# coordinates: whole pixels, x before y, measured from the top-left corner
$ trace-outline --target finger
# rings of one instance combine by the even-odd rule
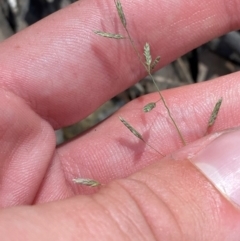
[[[43,183],[42,188],[38,194],[38,200],[56,200],[59,196],[66,197],[73,194],[72,191],[77,194],[93,192],[95,189],[84,188],[73,183],[72,179],[79,177],[84,178],[91,178],[99,181],[103,183],[107,183],[113,179],[125,177],[162,158],[163,157],[137,138],[119,121],[118,116],[122,116],[137,130],[141,133],[147,143],[151,145],[160,152],[166,155],[182,147],[181,141],[162,103],[158,103],[156,108],[151,112],[147,113],[143,113],[142,108],[145,104],[158,98],[158,94],[151,94],[133,101],[120,110],[114,115],[102,123],[75,140],[57,149],[57,155],[53,163],[50,173]],[[240,113],[236,110],[238,109],[240,82],[239,81],[239,72],[231,75],[219,78],[215,80],[202,83],[164,91],[163,94],[178,126],[183,136],[188,144],[204,136],[206,132],[208,120],[216,102],[222,97],[223,101],[215,123],[211,131],[214,132],[240,125]],[[56,179],[58,164],[61,163],[61,175]],[[70,187],[71,193],[66,194]]]
[[[1,86],[23,98],[33,109],[57,128],[73,123],[89,114],[107,100],[136,82],[145,75],[144,69],[140,64],[128,41],[107,39],[94,35],[92,31],[100,29],[104,31],[124,33],[112,0],[101,3],[87,0],[79,2],[43,20],[9,39],[0,45],[0,52]],[[203,0],[200,5],[198,0],[177,2],[157,1],[122,2],[127,20],[127,24],[138,49],[141,53],[145,41],[151,43],[153,56],[162,55],[161,67],[184,53],[209,40],[239,27],[239,6],[238,1],[215,0],[211,1]]]
[[[29,108],[23,100],[6,91],[0,90],[0,114],[0,144],[1,148],[0,155],[0,207],[12,206],[22,204],[27,204],[32,203],[41,184],[41,182],[46,172],[55,149],[55,137],[54,132],[50,125]]]
[[[29,207],[21,207],[3,210],[0,214],[0,225],[1,237],[12,239],[21,232],[31,240],[38,240],[41,231],[41,239],[59,239],[70,240],[79,236],[84,240],[169,240],[209,240],[218,241],[229,240],[238,241],[240,233],[239,227],[240,217],[239,205],[240,201],[239,180],[239,128],[238,130],[226,132],[211,138],[206,138],[186,147],[172,156],[150,166],[126,179],[119,180],[102,187],[97,194],[90,196],[78,196],[67,200]],[[9,232],[10,228],[16,232]],[[185,159],[191,155],[190,160]]]

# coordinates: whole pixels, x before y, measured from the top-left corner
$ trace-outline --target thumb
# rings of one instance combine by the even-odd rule
[[[233,129],[207,136],[167,157],[161,162],[155,164],[132,176],[131,179],[137,180],[136,184],[125,184],[124,187],[133,186],[127,189],[140,208],[153,232],[155,236],[162,240],[214,240],[218,241],[223,240],[240,240],[240,213],[239,209],[240,203],[240,129]]]
[[[85,240],[160,240],[167,241],[171,240],[218,241],[226,240],[231,241],[240,241],[240,213],[239,209],[240,201],[240,128],[210,135],[190,145],[133,175],[125,179],[118,180],[102,187],[97,194],[86,196],[79,196],[56,202],[28,207],[15,207],[0,211],[0,230],[1,240],[11,240],[15,237],[22,237],[22,233],[31,240],[74,240],[78,238]],[[15,230],[14,234],[9,230]]]

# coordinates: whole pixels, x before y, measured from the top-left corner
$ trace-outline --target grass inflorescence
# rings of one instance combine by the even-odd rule
[[[141,54],[138,50],[133,40],[127,27],[127,20],[120,0],[114,0],[114,1],[119,18],[126,33],[126,37],[119,33],[112,33],[106,32],[99,30],[94,30],[93,32],[98,35],[102,37],[116,39],[127,39],[130,43],[138,58],[141,63],[152,80],[160,97],[157,101],[148,103],[142,108],[145,113],[152,111],[156,106],[159,101],[163,101],[162,102],[167,111],[168,115],[172,122],[176,130],[183,145],[186,145],[186,142],[168,106],[166,101],[157,85],[157,84],[152,74],[153,71],[158,64],[161,58],[162,57],[158,56],[153,60],[151,53],[151,48],[149,43],[147,41],[143,47],[143,53]],[[142,141],[148,146],[162,156],[165,156],[151,145],[145,141],[142,135],[130,124],[122,117],[119,117],[120,120],[129,131],[136,137]],[[206,134],[211,126],[212,127],[216,120],[217,116],[219,112],[222,101],[222,98],[217,101],[211,114],[208,122]],[[102,184],[96,180],[90,179],[81,178],[77,178],[72,180],[76,183],[92,187],[100,186]],[[144,55],[144,59],[142,58]]]

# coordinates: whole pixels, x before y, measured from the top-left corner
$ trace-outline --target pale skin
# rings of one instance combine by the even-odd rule
[[[150,113],[144,114],[141,110],[144,105],[158,99],[157,93],[145,96],[131,102],[106,121],[68,144],[56,148],[54,130],[81,120],[106,101],[138,81],[145,75],[144,70],[127,40],[104,39],[93,34],[91,30],[102,30],[125,33],[119,23],[113,0],[103,1],[83,0],[43,20],[0,44],[0,161],[0,207],[12,207],[0,210],[0,232],[1,240],[80,240],[151,240],[223,240],[230,235],[235,241],[240,235],[236,224],[240,222],[240,211],[223,197],[188,160],[172,161],[171,156],[164,159],[144,144],[138,141],[118,120],[119,115],[125,117],[137,130],[141,130],[147,141],[166,155],[181,148],[182,144],[161,103]],[[158,68],[167,64],[183,54],[211,39],[233,30],[240,28],[239,0],[203,0],[200,5],[198,0],[164,1],[122,1],[130,32],[136,41],[137,47],[142,48],[146,41],[151,42],[153,56],[161,55],[161,63]],[[181,88],[164,91],[163,94],[188,144],[204,136],[209,115],[217,100],[222,96],[224,103],[212,132],[240,125],[239,104],[240,73],[235,73],[215,80]],[[95,178],[105,184],[102,188],[89,188],[76,185],[71,180],[77,177]]]

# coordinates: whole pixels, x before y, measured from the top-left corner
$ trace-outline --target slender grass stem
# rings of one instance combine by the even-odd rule
[[[143,61],[141,56],[135,45],[133,40],[127,28],[125,26],[124,29],[125,29],[129,40],[134,50],[137,55],[139,60],[141,63],[145,68],[147,71],[147,67]]]
[[[186,142],[183,136],[171,113],[169,108],[168,107],[164,98],[162,95],[160,90],[156,83],[155,79],[154,78],[151,73],[151,67],[150,65],[148,66],[144,63],[139,52],[136,47],[132,38],[126,26],[123,26],[126,31],[127,34],[130,42],[134,50],[137,55],[139,60],[143,66],[144,66],[146,70],[153,82],[160,96],[160,98],[162,101],[168,113],[168,114],[176,129],[183,145],[186,145]],[[159,101],[158,99],[157,103]]]
[[[186,143],[186,142],[178,127],[178,126],[175,121],[174,118],[173,118],[169,108],[168,107],[165,100],[160,91],[151,73],[149,74],[153,82],[158,90],[158,92],[163,103],[167,111],[169,116],[173,123],[177,131],[182,142],[185,147]]]
[[[159,154],[164,157],[166,155],[164,155],[153,147],[153,146],[144,141],[143,140],[144,143],[155,151]]]

